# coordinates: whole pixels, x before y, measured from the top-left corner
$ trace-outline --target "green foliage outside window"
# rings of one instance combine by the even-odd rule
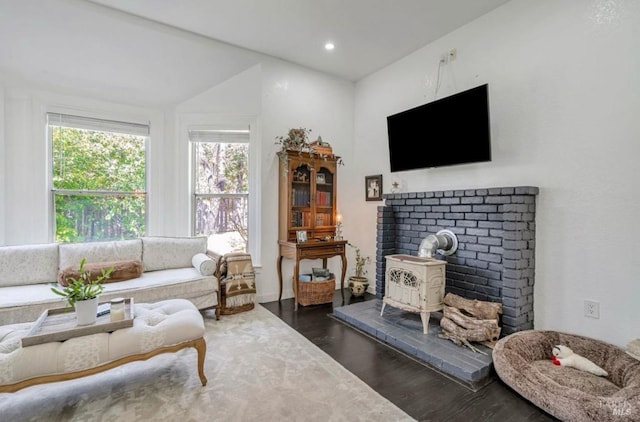
[[[145,160],[145,138],[140,136],[62,127],[51,127],[52,144],[54,201],[57,242],[72,242],[134,238],[145,234],[146,191]]]

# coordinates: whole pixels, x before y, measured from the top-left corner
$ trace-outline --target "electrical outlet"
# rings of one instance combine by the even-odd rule
[[[598,319],[599,317],[599,302],[590,300],[584,300],[584,316]]]
[[[450,62],[456,60],[457,56],[457,51],[454,47],[454,49],[449,50],[448,55],[448,61]]]

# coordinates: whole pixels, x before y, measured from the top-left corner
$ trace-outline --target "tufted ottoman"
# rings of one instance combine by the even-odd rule
[[[135,304],[135,316],[132,327],[120,329],[109,333],[99,333],[73,338],[60,342],[52,342],[25,347],[21,347],[21,338],[27,334],[32,323],[25,323],[0,326],[0,392],[12,392],[31,385],[71,379],[93,374],[133,361],[147,359],[161,353],[174,352],[189,347],[194,347],[198,354],[198,372],[203,387],[208,382],[204,374],[204,362],[206,351],[206,344],[203,336],[205,331],[203,318],[196,306],[186,299],[172,299],[150,304]]]

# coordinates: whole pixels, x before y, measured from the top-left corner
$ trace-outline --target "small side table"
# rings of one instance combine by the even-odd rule
[[[279,280],[279,302],[281,299],[283,289],[282,266],[282,259],[286,258],[294,260],[293,277],[293,287],[295,304],[294,308],[297,312],[298,306],[299,262],[304,259],[322,259],[323,267],[327,267],[327,259],[336,256],[341,256],[341,296],[344,303],[344,284],[347,265],[346,254],[346,248],[347,240],[335,240],[321,241],[316,239],[297,243],[282,240],[278,241],[279,247],[279,254],[277,260],[277,268]]]

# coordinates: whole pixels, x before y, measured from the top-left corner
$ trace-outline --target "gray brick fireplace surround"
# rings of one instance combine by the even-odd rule
[[[446,291],[468,298],[503,303],[502,336],[533,327],[533,309],[535,265],[535,213],[536,197],[539,191],[538,187],[522,186],[479,189],[384,194],[385,205],[378,207],[377,216],[376,261],[376,296],[382,300],[384,294],[385,256],[392,254],[407,254],[417,256],[420,243],[428,234],[434,234],[442,229],[449,229],[457,235],[459,244],[456,252],[449,256],[437,258],[446,260]]]

